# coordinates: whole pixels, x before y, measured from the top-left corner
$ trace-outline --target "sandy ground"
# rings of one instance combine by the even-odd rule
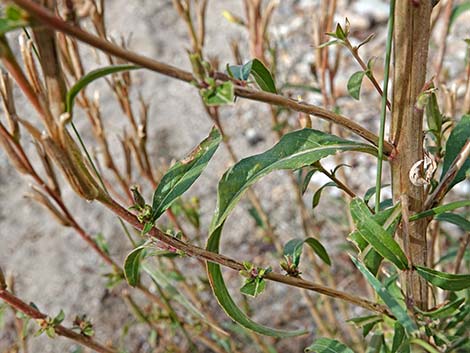
[[[67,315],[66,324],[70,324],[75,314],[88,314],[95,325],[98,337],[118,341],[124,323],[134,321],[119,297],[106,291],[102,274],[107,273],[99,259],[73,231],[57,225],[44,210],[23,196],[28,190],[29,179],[18,176],[0,150],[0,265],[6,272],[15,275],[17,294],[27,302],[32,301],[42,310],[53,315],[63,309]],[[148,72],[138,72],[134,76],[145,97],[151,104],[149,141],[152,161],[156,163],[182,157],[209,132],[211,124],[203,110],[196,90],[189,85]],[[110,33],[115,36],[132,33],[132,49],[165,62],[188,69],[186,29],[175,13],[170,0],[107,0],[106,5]],[[270,130],[270,120],[265,107],[246,102],[238,102],[236,108],[223,109],[222,119],[240,158],[265,150],[276,141]],[[291,67],[295,75],[307,75],[311,54],[309,25],[310,17],[308,12],[293,15],[293,3],[303,9],[307,1],[285,1],[281,5],[276,16],[277,29],[286,47],[284,67]],[[294,236],[300,229],[299,217],[294,207],[286,172],[269,176],[255,186],[255,190],[262,198],[264,207],[271,214],[284,241]],[[121,261],[130,249],[115,217],[101,207],[80,200],[64,187],[65,199],[84,228],[92,234],[102,233],[110,242],[111,254]],[[248,204],[242,203],[228,221],[223,249],[228,256],[246,255],[246,259],[277,267],[276,260],[269,256],[264,256],[262,242],[253,241],[253,221],[247,214]],[[225,8],[239,14],[242,10],[241,1],[229,0],[209,1],[206,55],[218,55],[222,66],[230,60],[229,39],[236,38],[243,42],[247,40],[237,27],[229,23],[220,15]],[[225,149],[221,147],[206,171],[188,194],[201,198],[202,229],[206,231],[214,208],[217,181],[230,163]],[[255,318],[263,323],[270,323],[272,312],[279,313],[281,319],[296,311],[302,313],[306,308],[297,306],[283,313],[283,306],[278,299],[288,294],[293,303],[300,301],[300,293],[272,284],[272,294],[263,301],[272,307],[256,313]],[[116,137],[121,133],[123,118],[111,93],[101,84],[93,87],[100,91],[105,123],[113,138],[111,149],[120,152]],[[51,340],[41,336],[30,341],[31,352],[75,352],[75,345],[61,339]],[[357,119],[376,127],[376,113],[356,105],[351,109],[346,101],[345,110],[354,110]],[[122,345],[132,350],[139,338],[143,328],[133,325]],[[0,330],[0,353],[11,340],[11,326]],[[366,180],[373,180],[373,168],[367,159],[359,173]],[[353,177],[352,182],[362,193],[373,184]],[[90,137],[87,133],[87,121],[77,114],[77,123],[86,140]],[[371,10],[377,18],[383,20],[383,3]],[[262,139],[260,143],[251,145],[247,136],[254,132]],[[338,208],[342,203],[334,192],[328,205]],[[21,115],[26,117],[33,112],[19,103]],[[324,208],[315,216],[320,222],[328,211]],[[328,238],[332,225],[326,222],[324,238]],[[231,275],[233,286],[238,287],[238,275]],[[96,66],[95,59],[90,54],[89,67]],[[149,199],[153,191],[148,188],[143,191]],[[320,100],[320,96],[311,96],[311,101]],[[291,346],[292,351],[299,351],[300,347]],[[314,185],[321,184],[324,180],[316,180]],[[294,318],[292,326],[299,325]]]

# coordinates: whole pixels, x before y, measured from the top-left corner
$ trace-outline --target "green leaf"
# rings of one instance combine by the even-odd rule
[[[431,90],[427,101],[426,108],[426,116],[429,129],[438,137],[441,133],[443,118],[437,101],[437,97],[435,91]]]
[[[355,72],[349,79],[347,84],[347,88],[349,93],[354,99],[359,100],[360,96],[360,92],[362,83],[365,73],[364,71],[358,71],[360,72]]]
[[[290,256],[292,259],[292,263],[297,267],[299,266],[301,254],[302,254],[303,245],[306,244],[328,265],[331,265],[331,261],[328,254],[326,250],[323,246],[317,239],[311,237],[306,239],[293,239],[287,242],[284,247],[283,254],[285,256]]]
[[[285,134],[274,147],[263,153],[242,160],[227,171],[219,182],[217,207],[211,225],[206,249],[213,252],[218,253],[222,231],[224,223],[230,212],[235,206],[249,186],[272,171],[288,169],[295,170],[309,165],[325,157],[341,151],[360,151],[375,154],[376,148],[369,145],[346,140],[313,129],[304,129]],[[219,264],[207,263],[208,273],[213,291],[221,306],[232,319],[244,327],[265,335],[285,337],[299,335],[305,331],[296,331],[292,332],[276,330],[259,325],[248,318],[238,307],[230,295],[224,281]]]
[[[140,266],[142,258],[143,252],[146,248],[146,246],[141,246],[136,248],[131,252],[127,256],[124,263],[124,274],[127,281],[133,288],[138,284],[139,280],[139,276]]]
[[[431,311],[425,312],[421,311],[417,308],[414,309],[418,311],[418,312],[424,316],[425,316],[429,317],[433,319],[437,319],[446,318],[455,313],[461,306],[464,302],[465,302],[466,298],[459,298],[449,303],[438,309]]]
[[[420,219],[437,215],[450,211],[463,207],[465,207],[470,206],[470,200],[462,200],[458,201],[452,202],[451,203],[439,206],[422,212],[411,216],[408,221],[415,221]]]
[[[227,81],[212,87],[205,89],[201,89],[201,93],[204,103],[209,106],[216,106],[230,104],[234,103],[234,87],[232,81]]]
[[[266,286],[266,281],[262,278],[252,278],[247,280],[246,280],[245,284],[240,288],[240,292],[246,295],[253,296],[251,297],[256,297],[264,291]]]
[[[214,154],[222,139],[219,131],[214,127],[207,138],[200,143],[185,159],[177,162],[168,170],[161,180],[153,196],[151,222],[149,223],[154,223],[176,199],[186,192],[201,174]]]
[[[360,198],[355,198],[351,201],[350,208],[351,215],[358,231],[367,242],[381,255],[396,265],[399,269],[404,270],[408,268],[406,256],[399,245],[382,226],[374,220],[372,214],[366,204]]]
[[[263,153],[243,159],[226,172],[219,183],[218,192],[218,207],[213,219],[212,230],[221,225],[248,187],[264,176],[273,171],[278,170],[294,170],[311,164],[323,158],[337,153],[343,151],[358,151],[375,154],[376,148],[372,146],[347,140],[312,129],[302,129],[284,135],[281,139],[274,147]]]
[[[446,290],[453,291],[457,291],[465,289],[470,288],[470,275],[466,274],[453,274],[442,272],[428,268],[420,266],[414,266],[418,274],[433,285]]]
[[[253,59],[251,67],[251,73],[259,87],[264,91],[276,94],[277,92],[273,78],[270,72],[264,65],[261,61],[257,59]]]
[[[324,353],[353,353],[355,352],[342,343],[336,340],[331,339],[327,338],[320,338],[313,342],[313,344],[305,348],[305,352]]]
[[[4,10],[1,18],[0,19],[0,35],[3,35],[8,32],[21,28],[26,27],[31,25],[30,21],[29,21],[27,12],[16,6],[12,5],[8,5]]]
[[[399,217],[398,211],[399,203],[394,206],[383,210],[377,213],[372,216],[375,222],[382,226],[387,225],[387,229],[386,230],[392,238],[395,231],[395,229],[399,221]],[[383,259],[384,258],[371,247],[366,254],[363,259],[364,263],[369,270],[375,275],[377,275],[380,265]],[[364,239],[359,231],[355,229],[348,237],[352,240],[358,248],[361,253],[367,250],[369,243]]]
[[[253,61],[251,60],[249,61],[243,65],[238,65],[228,66],[228,70],[227,70],[231,75],[233,77],[240,80],[245,81],[248,79],[251,72],[252,68]]]
[[[446,146],[446,150],[444,158],[442,171],[441,176],[441,181],[443,178],[455,159],[459,154],[461,150],[467,141],[470,137],[470,115],[464,115],[454,128],[451,133],[447,141]],[[470,168],[470,158],[468,158],[459,171],[450,185],[449,188],[462,181],[466,179],[466,173]]]
[[[302,183],[301,184],[301,194],[304,195],[313,176],[318,170],[317,168],[312,168],[314,169],[309,170],[306,175]]]
[[[253,218],[256,224],[256,225],[262,229],[266,229],[267,227],[265,223],[256,209],[257,208],[251,207],[250,207],[248,211],[249,215]]]
[[[297,267],[299,266],[304,240],[302,239],[292,239],[286,243],[283,250],[283,255],[286,256],[290,256],[292,259],[292,263]]]
[[[109,66],[101,68],[91,71],[81,78],[71,87],[67,93],[66,98],[66,112],[72,114],[73,109],[74,101],[76,97],[80,92],[83,89],[89,84],[98,79],[111,74],[120,72],[133,70],[142,68],[135,65],[124,64],[126,65],[119,65]]]
[[[440,214],[435,217],[435,220],[442,222],[446,222],[451,223],[459,227],[463,230],[467,232],[470,232],[470,221],[469,221],[462,216],[461,215],[448,212],[449,213],[444,213]]]
[[[417,328],[415,322],[413,322],[404,307],[404,303],[400,304],[397,300],[377,278],[359,261],[354,257],[350,256],[353,262],[369,283],[374,289],[388,307],[399,323],[405,328],[408,333],[414,332]]]
[[[377,189],[376,186],[373,186],[368,189],[364,195],[364,201],[367,205],[370,200],[375,194]],[[381,189],[385,188],[386,187],[390,186],[390,184],[383,184],[382,186],[381,184]]]
[[[455,6],[454,7],[451,14],[449,22],[449,30],[451,27],[459,16],[463,14],[466,11],[470,10],[470,1],[466,1],[462,3]]]
[[[65,314],[63,310],[61,309],[59,313],[56,317],[54,317],[52,321],[52,325],[57,325],[61,324],[64,320],[65,318]]]
[[[311,238],[307,238],[304,242],[311,247],[311,248],[327,265],[331,265],[331,261],[329,256],[326,250],[323,246],[317,239],[310,237]]]
[[[323,190],[328,187],[335,187],[337,186],[335,182],[329,182],[325,184],[318,189],[316,191],[313,196],[312,201],[312,209],[316,208],[318,205],[320,201],[321,195]]]
[[[396,353],[401,345],[403,341],[406,337],[406,335],[405,331],[403,327],[399,322],[395,322],[394,327],[394,333],[392,346],[391,353]]]

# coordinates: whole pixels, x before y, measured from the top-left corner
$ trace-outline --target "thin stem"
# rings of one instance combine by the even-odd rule
[[[101,353],[117,353],[117,350],[107,347],[88,337],[75,332],[61,325],[54,326],[55,333],[60,336],[66,337],[82,345]],[[36,320],[45,320],[48,316],[31,306],[27,304],[17,297],[5,289],[0,289],[0,298],[15,309]]]
[[[187,82],[195,82],[195,79],[191,73],[178,68],[149,58],[124,49],[105,40],[82,30],[67,23],[54,15],[43,7],[28,0],[11,0],[15,3],[26,10],[39,21],[50,27],[74,37],[84,42],[109,54],[167,76]],[[275,94],[258,91],[235,85],[234,89],[237,96],[248,99],[267,103],[277,105],[297,111],[317,116],[321,118],[342,126],[372,143],[377,146],[378,142],[378,136],[350,119],[317,106],[297,101]],[[221,80],[231,80],[228,76],[222,73],[214,72],[214,78]],[[393,151],[393,147],[389,142],[384,142],[384,153],[389,154]]]
[[[387,308],[384,306],[350,294],[298,278],[291,277],[272,272],[265,276],[266,279],[292,286],[313,291],[354,304],[372,311],[377,312],[392,317]],[[234,270],[239,271],[244,269],[243,264],[226,256],[217,253],[211,252],[196,246],[184,242],[174,237],[169,236],[159,229],[154,227],[148,234],[150,236],[189,255],[205,261],[215,263]],[[111,198],[98,200],[117,215],[137,229],[142,231],[144,225],[138,221],[137,217],[121,206]]]
[[[381,188],[382,180],[382,173],[385,129],[386,109],[389,104],[387,99],[388,93],[388,85],[390,69],[391,56],[393,36],[395,5],[395,0],[391,0],[390,5],[388,30],[386,48],[386,53],[384,69],[384,76],[382,100],[381,111],[379,135],[376,181],[376,194],[375,211],[376,213],[380,211]]]

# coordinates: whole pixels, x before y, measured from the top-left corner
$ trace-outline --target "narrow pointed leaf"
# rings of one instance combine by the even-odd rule
[[[355,73],[349,78],[347,85],[347,88],[349,93],[354,99],[359,100],[360,96],[360,92],[362,84],[362,83],[365,73],[364,71],[360,71]]]
[[[125,71],[136,70],[141,68],[139,66],[126,64],[124,65],[117,65],[100,68],[95,70],[91,71],[81,78],[71,87],[67,93],[66,98],[66,111],[71,114],[73,110],[74,101],[76,97],[80,92],[83,89],[89,84],[98,79],[111,74],[120,72]]]
[[[466,298],[459,298],[449,303],[438,309],[431,311],[426,312],[420,311],[419,309],[415,309],[421,314],[428,317],[435,319],[446,318],[455,313],[461,306],[464,302],[465,302]]]
[[[311,237],[309,238],[308,238],[304,241],[314,252],[316,254],[328,265],[331,265],[331,261],[329,256],[325,248],[324,247],[317,239]]]
[[[335,182],[329,182],[325,184],[318,189],[317,189],[312,198],[312,209],[316,208],[320,202],[321,196],[324,189],[328,187],[335,187],[337,186]]]
[[[435,217],[435,220],[442,222],[446,222],[451,223],[457,226],[463,230],[467,232],[470,232],[470,221],[469,221],[461,215],[452,213],[448,212],[450,213],[444,213],[440,214]]]
[[[365,144],[345,140],[313,129],[304,129],[284,135],[278,143],[271,149],[261,154],[244,159],[239,162],[226,172],[219,183],[217,207],[211,225],[206,249],[218,254],[223,225],[230,212],[235,206],[249,186],[272,171],[286,169],[295,170],[310,165],[324,157],[335,154],[341,151],[360,151],[375,154],[376,148]],[[208,263],[207,265],[210,282],[214,293],[220,304],[226,312],[234,321],[247,328],[262,334],[281,337],[292,336],[302,334],[304,331],[282,331],[259,325],[251,320],[238,307],[231,297],[225,284],[219,264]]]
[[[384,302],[390,309],[390,310],[396,318],[399,323],[405,328],[408,333],[414,332],[417,328],[415,323],[411,319],[404,307],[404,302],[402,306],[397,300],[377,278],[358,260],[354,257],[350,256],[353,262],[359,270],[364,276],[368,282],[374,289]]]
[[[228,316],[237,323],[242,326],[257,333],[269,336],[278,337],[292,337],[308,333],[304,330],[289,331],[270,328],[259,324],[250,319],[236,304],[230,294],[225,284],[220,266],[220,265],[208,262],[207,265],[209,279],[215,295],[219,303]],[[218,252],[222,228],[223,224],[221,226],[214,230],[209,237],[207,245],[207,250],[215,252]]]
[[[139,281],[140,264],[141,262],[143,252],[147,246],[141,246],[136,248],[131,252],[127,256],[124,263],[124,274],[127,281],[133,287],[137,285]]]
[[[452,131],[447,141],[446,146],[446,150],[444,158],[442,171],[441,176],[441,180],[445,175],[455,159],[459,154],[461,150],[467,141],[470,137],[470,115],[464,115],[461,119],[456,125]],[[468,158],[459,171],[452,182],[450,188],[458,183],[466,179],[466,173],[470,168],[470,158]]]
[[[356,198],[351,201],[350,208],[351,214],[358,231],[365,240],[382,256],[396,265],[399,269],[404,270],[408,267],[407,263],[407,259],[403,251],[399,245],[387,231],[378,223],[374,220],[372,214],[364,202],[360,198]]]
[[[261,61],[257,59],[253,59],[251,67],[251,73],[259,87],[264,91],[276,94],[277,92],[273,78],[270,72],[264,65]]]
[[[433,285],[446,290],[453,291],[457,291],[465,289],[470,288],[470,274],[453,274],[442,272],[428,268],[420,266],[414,266],[418,274]]]
[[[470,200],[462,200],[458,201],[452,202],[451,203],[439,206],[422,212],[411,216],[409,219],[411,221],[415,221],[420,219],[437,215],[450,211],[460,208],[470,206]]]
[[[184,160],[179,161],[172,166],[162,178],[153,196],[151,221],[155,222],[172,203],[185,192],[186,192],[201,174],[207,165],[209,161],[215,152],[221,141],[221,133],[214,127],[207,138],[200,143]]]
[[[321,338],[316,340],[313,344],[305,348],[305,352],[320,353],[353,353],[355,352],[342,343],[336,340],[327,338]]]

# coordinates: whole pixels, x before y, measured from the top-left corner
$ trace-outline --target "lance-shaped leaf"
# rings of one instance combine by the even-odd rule
[[[303,246],[305,244],[309,245],[314,252],[328,265],[331,265],[331,261],[329,256],[326,250],[322,244],[315,238],[310,237],[306,239],[293,239],[287,242],[284,248],[283,255],[286,256],[291,256],[293,263],[296,267],[299,266],[301,254],[302,254]]]
[[[404,270],[408,268],[406,256],[399,245],[381,225],[374,220],[372,214],[366,204],[360,198],[356,198],[351,201],[350,208],[351,214],[358,231],[365,240],[382,256],[396,265],[399,269]]]
[[[314,341],[313,344],[305,348],[305,352],[322,353],[354,353],[354,351],[349,348],[345,345],[339,341],[327,338],[321,338]]]
[[[416,324],[412,321],[405,308],[404,302],[401,306],[398,301],[377,278],[358,260],[354,257],[350,256],[353,262],[369,283],[374,289],[388,307],[399,323],[410,333],[417,329]]]
[[[124,263],[124,274],[127,281],[133,287],[137,285],[139,281],[140,273],[140,266],[143,253],[147,246],[141,246],[136,248],[131,252],[127,256]]]
[[[439,206],[433,208],[414,215],[410,216],[409,220],[411,221],[415,221],[424,218],[442,214],[446,212],[454,210],[460,208],[470,206],[470,200],[461,200],[459,201],[451,202],[451,203]]]
[[[111,74],[126,71],[134,70],[140,68],[139,66],[127,64],[122,65],[117,65],[109,66],[101,68],[91,71],[78,80],[68,91],[66,97],[66,111],[71,114],[73,110],[74,101],[76,97],[80,92],[83,89],[89,84],[98,79]]]
[[[264,91],[276,94],[277,92],[274,81],[270,72],[259,59],[252,60],[251,69],[250,73],[252,74],[256,82],[260,88]]]
[[[360,96],[360,92],[362,84],[363,78],[364,77],[366,73],[363,71],[358,71],[360,72],[355,72],[349,79],[347,84],[347,88],[349,93],[355,100],[359,100]]]
[[[354,230],[348,237],[358,248],[360,252],[366,251],[368,253],[363,257],[363,261],[367,268],[376,276],[383,258],[374,248],[371,248],[367,251],[369,244],[363,237],[358,230]],[[392,238],[395,229],[400,219],[398,211],[399,204],[394,205],[396,206],[391,207],[372,215],[373,220],[385,228]]]
[[[155,222],[176,199],[189,189],[189,188],[201,174],[207,165],[209,161],[215,152],[221,141],[221,133],[214,127],[211,131],[208,137],[204,140],[183,160],[179,161],[172,166],[162,178],[153,196],[151,222]]]
[[[418,274],[433,285],[446,290],[453,291],[457,291],[465,289],[470,288],[470,275],[466,274],[453,274],[442,272],[428,268],[420,266],[414,266]]]
[[[375,154],[377,149],[372,146],[342,139],[313,129],[303,129],[284,135],[278,143],[271,149],[261,154],[244,159],[239,162],[226,172],[219,183],[217,207],[211,225],[207,246],[207,250],[218,253],[222,229],[225,221],[230,212],[235,206],[249,186],[253,184],[262,177],[273,171],[287,169],[295,170],[310,165],[323,158],[341,151],[360,151]],[[226,287],[219,264],[207,263],[208,275],[215,295],[222,307],[231,318],[244,327],[265,335],[285,337],[302,334],[302,331],[287,332],[273,329],[259,325],[252,321],[238,307],[231,297]]]
[[[464,115],[454,128],[451,133],[447,141],[446,146],[446,150],[444,158],[442,171],[441,176],[441,180],[443,179],[452,164],[461,151],[465,144],[470,138],[470,115]],[[466,179],[466,173],[470,168],[470,158],[468,158],[460,169],[449,187],[451,187],[458,183]]]

